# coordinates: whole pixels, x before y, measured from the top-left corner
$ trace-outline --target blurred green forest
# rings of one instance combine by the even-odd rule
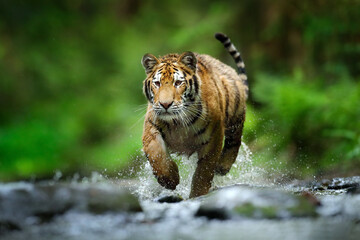
[[[213,34],[220,31],[228,34],[241,52],[246,63],[251,95],[248,104],[247,120],[243,139],[253,152],[254,161],[261,166],[288,174],[293,177],[324,176],[342,176],[359,174],[360,170],[360,0],[305,0],[301,1],[281,0],[276,1],[264,0],[221,1],[159,0],[142,1],[138,0],[66,0],[62,1],[30,0],[0,0],[0,181],[52,178],[56,170],[60,170],[66,177],[76,173],[86,176],[95,171],[111,176],[129,173],[131,168],[145,160],[141,156],[142,124],[146,101],[142,93],[142,81],[146,77],[139,60],[147,51],[158,56],[173,52],[192,51],[209,54],[232,66],[233,61],[221,44],[214,39]]]

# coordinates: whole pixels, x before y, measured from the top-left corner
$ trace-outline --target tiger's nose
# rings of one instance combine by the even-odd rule
[[[173,103],[173,101],[169,102],[160,102],[160,104],[164,109],[168,109]]]

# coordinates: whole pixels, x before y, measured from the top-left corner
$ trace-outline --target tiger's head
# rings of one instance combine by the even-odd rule
[[[148,100],[152,105],[152,109],[156,117],[166,121],[178,119],[182,120],[186,122],[188,118],[196,113],[196,108],[194,109],[195,102],[199,97],[199,82],[196,73],[197,60],[195,54],[191,52],[185,52],[180,55],[174,54],[170,54],[160,58],[159,59],[150,54],[145,54],[141,61],[147,75],[146,79],[144,80],[143,91]]]

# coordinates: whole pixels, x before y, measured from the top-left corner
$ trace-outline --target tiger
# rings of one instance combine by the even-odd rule
[[[144,153],[151,166],[153,173],[159,184],[167,189],[175,190],[180,180],[178,166],[170,157],[172,153],[189,156],[197,153],[198,160],[192,179],[189,198],[197,197],[208,193],[210,189],[215,174],[224,175],[228,173],[236,159],[241,143],[242,133],[245,119],[246,103],[248,96],[248,85],[244,62],[239,52],[228,37],[222,33],[216,33],[215,38],[221,42],[236,62],[237,73],[233,68],[206,54],[200,54],[188,51],[181,54],[167,54],[158,58],[148,53],[142,57],[141,62],[146,74],[146,78],[143,82],[143,92],[148,102],[147,110],[144,121],[142,141]]]

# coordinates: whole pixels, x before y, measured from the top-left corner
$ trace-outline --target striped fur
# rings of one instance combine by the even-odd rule
[[[245,86],[247,86],[247,89],[246,92],[248,98],[248,84],[247,77],[245,69],[245,65],[240,53],[231,41],[229,37],[222,33],[216,33],[215,36],[215,38],[219,40],[234,59],[237,66],[239,76],[242,80]]]
[[[171,159],[169,153],[175,153],[189,155],[198,153],[198,165],[193,177],[192,187],[190,197],[195,197],[205,194],[209,191],[213,177],[215,173],[225,175],[230,169],[237,156],[240,145],[245,114],[247,93],[248,89],[243,61],[235,47],[224,34],[216,34],[216,38],[221,41],[234,58],[238,68],[238,72],[218,60],[207,55],[188,52],[181,54],[169,54],[159,58],[149,54],[144,55],[142,63],[147,74],[143,87],[144,93],[149,103],[144,123],[143,142],[143,149],[152,167],[154,174],[161,185],[169,189],[175,189],[179,182],[178,168]]]

